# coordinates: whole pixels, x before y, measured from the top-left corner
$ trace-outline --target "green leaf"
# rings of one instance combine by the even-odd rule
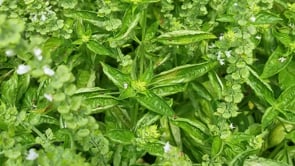
[[[62,7],[66,9],[71,9],[75,8],[76,4],[77,6],[78,1],[76,0],[60,0],[59,2]]]
[[[135,129],[136,127],[136,129],[145,127],[151,125],[157,121],[161,118],[161,116],[153,112],[148,112],[145,114],[137,121],[136,125]]]
[[[208,134],[208,129],[205,124],[201,123],[200,121],[187,119],[188,118],[178,118],[170,120],[174,123],[174,122],[177,123],[184,123],[189,124],[189,125],[194,127],[198,129],[205,134]]]
[[[84,103],[92,109],[92,113],[99,112],[103,111],[104,110],[108,109],[117,105],[118,103],[117,99],[111,96],[105,95],[95,95],[97,96],[90,97],[85,99],[83,102]]]
[[[246,166],[253,166],[257,165],[262,166],[288,166],[289,164],[274,160],[270,159],[254,157],[255,158],[250,158],[245,160],[243,165]]]
[[[283,91],[277,100],[277,104],[276,102],[277,106],[279,106],[281,108],[285,108],[289,106],[289,104],[291,104],[295,99],[295,86],[291,86],[293,87],[290,87]],[[293,109],[295,109],[294,107]]]
[[[131,83],[131,79],[129,75],[125,74],[124,74],[120,71],[119,70],[112,67],[106,64],[102,63],[100,64],[102,64],[104,75],[105,73],[107,77],[118,87],[123,89],[125,88],[124,85],[130,85]]]
[[[291,62],[292,58],[292,56],[288,56],[291,54],[285,50],[281,47],[280,46],[276,48],[276,49],[268,59],[264,67],[263,72],[261,75],[261,78],[267,78],[272,76],[278,73],[286,67]]]
[[[163,34],[158,37],[157,40],[159,42],[166,45],[184,45],[193,43],[198,42],[202,40],[209,39],[214,39],[217,37],[213,35],[213,34],[201,31],[185,30],[177,30],[179,31],[174,31],[166,33]]]
[[[287,67],[279,73],[279,77],[278,78],[280,86],[282,89],[286,89],[287,88],[295,85],[295,62],[293,61],[291,61]]]
[[[167,104],[165,100],[164,100],[160,97],[156,95],[152,92],[147,90],[147,91],[144,92],[144,94],[137,94],[136,99],[140,104],[151,111],[152,111],[159,114],[163,115],[172,116],[174,113],[171,107]]]
[[[211,155],[214,157],[218,156],[218,154],[220,154],[222,152],[223,148],[223,143],[221,138],[219,137],[214,137],[213,139],[211,151]]]
[[[202,76],[207,73],[216,66],[216,63],[210,62],[203,62],[205,63],[195,64],[191,64],[180,66],[177,67],[167,71],[165,71],[155,76],[153,80],[152,79],[152,84],[164,85],[165,84],[176,84],[189,82],[197,78]]]
[[[288,33],[279,32],[275,31],[273,31],[273,34],[277,40],[281,42],[284,46],[289,47],[292,42],[294,42],[294,37],[292,37],[292,35]]]
[[[141,144],[140,148],[148,152],[149,154],[157,156],[163,156],[164,152],[164,145],[157,143],[150,143],[142,145]]]
[[[133,133],[131,131],[127,130],[119,129],[114,130],[108,131],[107,136],[109,138],[113,141],[118,143],[125,144],[133,144],[134,142],[135,137]]]
[[[113,58],[117,58],[116,57],[112,51],[111,51],[102,45],[98,43],[100,42],[95,41],[91,41],[93,40],[89,41],[86,45],[88,49],[95,53],[99,55],[109,56]]]
[[[245,151],[241,153],[240,153],[234,157],[232,161],[229,163],[227,164],[230,166],[240,166],[244,165],[244,161],[252,154],[255,154],[256,150],[250,149]]]
[[[274,97],[273,92],[270,86],[261,79],[259,77],[256,72],[249,67],[248,66],[248,70],[250,71],[250,74],[247,81],[246,82],[254,91],[257,96],[263,100],[267,101],[268,103],[273,104],[274,102]]]
[[[265,128],[271,124],[275,119],[276,118],[278,117],[279,113],[279,112],[272,107],[269,107],[265,112],[262,117],[261,124],[262,122],[262,127]]]
[[[161,86],[157,86],[151,89],[150,90],[157,95],[163,97],[163,96],[167,96],[171,95],[185,91],[186,87],[186,85],[182,84],[175,84],[173,85],[167,85]]]
[[[90,23],[100,28],[104,28],[105,24],[104,23],[104,19],[97,16],[97,12],[93,11],[78,11],[72,10],[68,10],[63,12],[66,17],[68,17],[76,19],[80,19]]]
[[[1,84],[1,97],[5,103],[10,104],[8,105],[13,106],[18,103],[16,103],[18,91],[18,76],[17,74],[13,74],[9,79]]]
[[[256,17],[255,24],[275,24],[283,20],[281,19],[283,18],[281,18],[273,13],[267,12],[260,12]]]
[[[207,89],[200,83],[192,83],[190,84],[192,88],[197,94],[198,95],[205,99],[209,101],[211,101],[213,97],[211,95]]]

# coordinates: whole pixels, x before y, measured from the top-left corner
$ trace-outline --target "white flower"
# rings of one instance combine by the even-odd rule
[[[30,149],[28,155],[26,157],[27,160],[34,160],[38,158],[39,156],[39,155],[36,151],[35,149]]]
[[[21,64],[20,64],[17,69],[17,71],[16,69],[17,74],[22,75],[30,71],[31,67],[27,65]]]
[[[259,40],[261,39],[261,36],[256,36],[255,38]]]
[[[282,63],[286,61],[288,59],[284,57],[280,57],[278,60]]]
[[[219,37],[219,40],[223,40],[224,38],[224,37],[222,33]]]
[[[13,51],[15,50],[9,49],[8,48],[5,52],[5,53],[7,57],[11,57],[17,54]],[[1,1],[2,0],[0,0],[0,1]]]
[[[52,69],[47,66],[44,66],[43,69],[44,74],[48,75],[49,76],[53,76],[55,73]]]
[[[213,42],[212,44],[207,47],[209,48],[215,48],[216,46]]]
[[[227,51],[225,51],[226,58],[227,56],[228,58],[231,57],[231,50]]]
[[[232,5],[237,6],[238,6],[238,3],[235,3]]]
[[[250,21],[253,22],[257,21],[256,20],[256,17],[252,16],[251,18],[250,16]]]
[[[46,21],[47,17],[43,14],[42,14],[40,19],[42,20],[40,21]]]
[[[40,61],[44,58],[42,56],[41,53],[42,55],[42,50],[39,48],[34,48],[33,52],[34,52],[35,57]]]
[[[220,64],[220,65],[224,65],[225,63],[224,59],[218,59],[218,60]]]
[[[48,101],[52,102],[53,100],[53,96],[50,94],[45,93],[44,96]]]
[[[232,124],[234,123],[230,123],[229,129],[230,128],[231,129],[235,129],[236,127]]]
[[[123,86],[124,89],[127,89],[128,88],[128,84],[126,83],[124,83]]]
[[[3,1],[4,0],[0,0],[0,7],[2,5]]]
[[[171,145],[168,143],[170,142],[166,142],[165,146],[164,147],[164,152],[167,153],[171,150]]]

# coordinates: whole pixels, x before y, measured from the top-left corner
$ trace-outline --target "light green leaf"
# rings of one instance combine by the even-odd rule
[[[283,20],[281,19],[283,18],[281,18],[273,13],[267,12],[263,12],[259,13],[256,17],[256,19],[254,23],[257,24],[275,24]]]
[[[286,89],[287,88],[295,85],[295,62],[293,61],[291,61],[287,67],[279,73],[279,77],[278,78],[280,86],[282,89]]]
[[[290,52],[286,52],[283,48],[279,46],[276,49],[268,59],[264,67],[263,72],[261,75],[261,78],[267,78],[272,76],[278,73],[282,70],[291,62],[292,58],[293,57],[288,55],[290,55]]]
[[[182,84],[175,84],[173,85],[167,85],[161,86],[157,86],[151,89],[152,92],[159,96],[164,97],[162,96],[167,96],[171,95],[185,91],[186,87],[186,85]]]
[[[281,108],[285,108],[289,106],[289,104],[291,104],[295,99],[295,86],[291,86],[293,87],[290,87],[283,91],[277,100],[277,103],[276,104]],[[295,109],[294,107],[293,109]]]
[[[142,145],[141,144],[140,148],[148,152],[149,154],[157,156],[163,156],[164,152],[164,145],[157,143],[150,143]]]
[[[176,31],[165,33],[161,35],[157,38],[157,41],[163,44],[168,45],[184,45],[194,43],[202,40],[209,39],[213,39],[217,37],[213,35],[213,34],[201,31],[185,30],[178,30],[180,31]]]
[[[276,111],[273,107],[269,107],[265,112],[262,117],[261,124],[262,122],[262,127],[265,128],[271,124],[278,116],[279,113],[277,109]]]
[[[254,158],[247,159],[245,160],[243,165],[246,166],[254,166],[258,165],[261,166],[288,166],[289,164],[278,161],[276,161],[271,159],[261,158],[256,157]]]
[[[197,78],[202,76],[207,73],[216,66],[216,63],[212,62],[203,62],[205,63],[195,64],[191,64],[180,66],[177,67],[167,71],[165,71],[155,76],[153,80],[152,79],[152,84],[164,85],[167,84],[176,84],[189,82]]]
[[[144,92],[144,94],[137,94],[136,99],[139,103],[151,111],[152,111],[159,114],[163,115],[172,116],[174,113],[171,107],[167,104],[165,100],[160,97],[156,95],[152,92],[147,90],[147,91]]]
[[[134,143],[135,136],[134,135],[131,131],[122,129],[118,129],[114,130],[108,131],[107,136],[109,138],[113,141],[118,143],[125,144],[130,144]]]

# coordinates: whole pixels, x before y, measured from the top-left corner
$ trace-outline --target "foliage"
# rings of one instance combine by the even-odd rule
[[[203,165],[294,165],[295,159],[294,147],[295,139],[295,63],[293,57],[295,50],[295,3],[291,0],[201,0],[50,0],[0,0],[0,165],[112,165],[116,166],[139,165]]]

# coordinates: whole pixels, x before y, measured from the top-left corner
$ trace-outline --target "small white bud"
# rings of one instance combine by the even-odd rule
[[[53,100],[53,96],[50,94],[45,93],[44,96],[48,101],[52,102]]]
[[[171,144],[170,146],[169,142],[166,142],[165,146],[164,144],[164,152],[167,153],[171,150]]]
[[[15,50],[9,49],[8,48],[5,52],[5,54],[7,57],[11,57],[17,54],[13,51]]]
[[[230,128],[231,129],[235,129],[236,127],[232,124],[234,123],[230,123],[229,129]]]
[[[124,89],[127,89],[128,88],[128,84],[126,83],[124,83],[123,86]]]
[[[282,63],[286,61],[288,59],[284,57],[280,57],[278,60]]]
[[[34,52],[35,57],[40,61],[44,58],[42,56],[41,53],[42,55],[42,50],[39,48],[34,48],[33,52]]]
[[[27,65],[21,64],[20,64],[17,69],[17,71],[16,69],[17,74],[22,75],[30,71],[31,67]]]
[[[226,58],[227,56],[228,58],[231,57],[231,50],[229,51],[225,51]]]
[[[43,69],[44,74],[48,75],[49,76],[53,76],[55,73],[52,69],[47,66],[44,66]]]
[[[251,22],[255,22],[256,20],[256,19],[253,15],[251,18],[250,16],[250,20]]]
[[[220,64],[220,65],[224,65],[225,63],[224,59],[220,59],[218,60]]]
[[[38,158],[39,156],[39,155],[36,151],[35,149],[30,149],[28,155],[26,157],[27,160],[34,160]]]
[[[235,3],[232,5],[237,6],[238,6],[238,3]]]
[[[40,21],[46,21],[47,17],[43,14],[42,14],[40,19],[42,20]]]

